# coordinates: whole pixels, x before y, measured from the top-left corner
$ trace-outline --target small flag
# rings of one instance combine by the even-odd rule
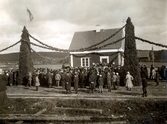
[[[27,6],[27,11],[29,15],[30,21],[34,20],[33,19],[33,16],[31,12],[28,8]]]

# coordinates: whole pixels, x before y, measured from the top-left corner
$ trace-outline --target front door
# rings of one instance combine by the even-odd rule
[[[103,63],[109,63],[109,56],[100,56],[100,62]]]
[[[107,58],[102,58],[101,63],[107,63]]]

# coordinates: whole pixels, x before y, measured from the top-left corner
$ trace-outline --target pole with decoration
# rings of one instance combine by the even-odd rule
[[[136,44],[135,38],[134,27],[131,21],[130,17],[129,16],[126,22],[125,33],[125,44],[124,59],[124,66],[125,72],[126,74],[129,70],[130,73],[134,78],[133,82],[135,86],[139,86],[141,83],[140,71],[138,59],[137,55]]]
[[[29,72],[33,73],[33,64],[31,52],[30,39],[29,41],[28,29],[27,31],[26,27],[24,27],[22,32],[23,32],[21,36],[22,37],[21,40],[20,50],[19,57],[19,69],[18,82],[21,86],[21,84],[25,84],[26,82],[24,80],[28,74]],[[27,42],[24,41],[26,40]]]

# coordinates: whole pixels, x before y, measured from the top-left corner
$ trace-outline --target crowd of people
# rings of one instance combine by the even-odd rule
[[[94,93],[95,89],[98,89],[99,93],[103,93],[104,92],[103,88],[107,88],[109,93],[112,90],[116,90],[121,86],[125,86],[128,91],[132,90],[133,84],[133,75],[129,71],[125,73],[121,68],[118,68],[114,66],[106,66],[98,65],[94,64],[94,65],[88,68],[75,67],[75,68],[68,67],[62,66],[62,69],[52,70],[54,69],[42,68],[38,68],[33,71],[35,72],[28,72],[28,74],[24,79],[22,84],[28,87],[35,86],[37,91],[39,86],[51,88],[52,87],[61,87],[65,89],[67,94],[71,93],[71,87],[74,87],[75,91],[75,93],[78,93],[78,88],[89,88],[90,93]],[[157,86],[158,84],[159,86],[159,79],[161,79],[165,80],[167,76],[166,77],[167,71],[166,67],[162,66],[162,67],[155,70],[155,69],[151,64],[150,71],[145,65],[141,65],[143,66],[140,66],[141,71],[141,75],[143,90],[143,97],[147,97],[147,81],[148,79],[153,80],[155,80]],[[5,75],[4,80],[6,80],[6,84],[10,86],[14,85],[18,85],[18,70],[9,70],[11,71],[7,71],[3,74]]]

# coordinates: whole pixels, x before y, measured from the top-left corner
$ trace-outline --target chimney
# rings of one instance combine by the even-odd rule
[[[98,23],[96,26],[96,32],[100,32],[100,27],[101,27]]]

